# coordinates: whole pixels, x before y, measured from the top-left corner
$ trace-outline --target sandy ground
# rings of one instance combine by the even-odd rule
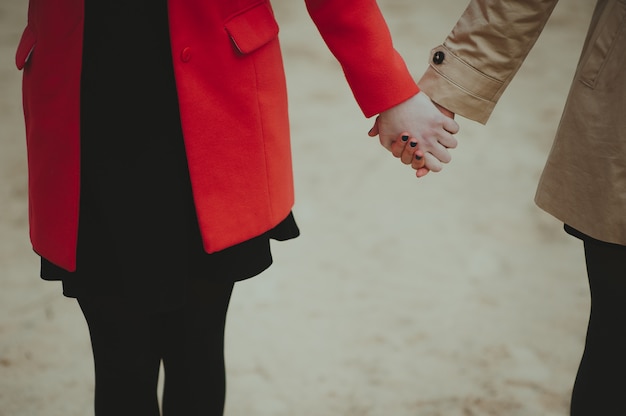
[[[563,233],[561,224],[534,206],[533,193],[560,115],[593,6],[589,0],[562,0],[532,53],[500,103],[487,127],[461,119],[460,144],[444,171],[419,180],[366,134],[372,123],[361,115],[337,65],[317,35],[300,1],[275,0],[290,87],[297,197],[295,213],[302,230],[301,239],[274,245],[275,265],[261,276],[237,285],[231,305],[227,330],[228,394],[226,416],[414,415],[425,416],[487,415],[548,416],[566,415],[572,383],[582,350],[589,304],[581,243]],[[26,0],[0,0],[0,416],[80,416],[92,414],[93,367],[86,325],[75,302],[62,297],[59,285],[39,281],[37,257],[31,251],[27,235],[25,155],[19,74],[12,59],[25,20]],[[442,41],[466,4],[460,0],[418,1],[380,0],[399,49],[417,78],[423,72],[429,49]]]

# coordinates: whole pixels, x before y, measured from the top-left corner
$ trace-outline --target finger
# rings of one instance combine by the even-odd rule
[[[426,168],[421,168],[417,170],[416,171],[416,177],[420,178],[425,176],[431,171]]]
[[[423,168],[425,168],[425,163],[426,161],[424,157],[424,153],[423,151],[418,149],[414,153],[412,158],[411,167],[417,171]]]
[[[443,122],[443,126],[446,131],[452,134],[456,134],[460,131],[460,126],[458,124],[453,118],[445,117]]]
[[[433,172],[439,172],[443,169],[442,163],[439,159],[429,152],[424,153],[425,164],[425,168]]]
[[[379,117],[380,116],[377,116],[374,122],[374,123],[373,127],[369,130],[368,134],[370,137],[374,137],[378,135],[379,133],[378,125]]]
[[[458,140],[451,134],[445,131],[438,134],[437,141],[444,147],[448,149],[452,149],[456,148],[458,144]]]
[[[413,138],[410,138],[407,145],[405,147],[400,157],[402,162],[403,163],[407,165],[412,163],[416,150],[418,150],[418,146],[417,139]]]
[[[391,147],[391,151],[394,157],[399,158],[400,158],[405,148],[409,139],[409,137],[408,133],[402,133],[399,138],[392,143]]]
[[[439,164],[444,163],[449,163],[452,159],[451,155],[446,147],[437,142],[429,148],[427,154],[438,160]],[[434,171],[436,169],[431,169]]]

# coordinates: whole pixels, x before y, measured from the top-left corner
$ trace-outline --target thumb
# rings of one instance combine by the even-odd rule
[[[379,117],[380,116],[377,116],[374,122],[374,123],[373,127],[369,130],[368,134],[370,137],[374,137],[378,135],[379,133],[378,125]]]
[[[433,101],[433,103],[441,113],[448,117],[444,120],[444,124],[443,126],[445,130],[452,134],[457,134],[460,128],[458,124],[454,119],[456,114],[442,106]]]
[[[433,101],[433,103],[441,113],[450,118],[454,119],[455,115],[455,114],[446,108]]]

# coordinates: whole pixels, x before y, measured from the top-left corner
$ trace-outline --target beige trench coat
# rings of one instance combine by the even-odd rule
[[[567,224],[592,237],[603,241],[626,245],[626,0],[598,0],[554,143],[540,180],[535,200],[538,206]],[[419,83],[422,90],[436,102],[458,114],[482,123],[486,123],[494,107],[537,39],[558,0],[473,0],[470,4],[444,43],[432,51],[429,67]]]

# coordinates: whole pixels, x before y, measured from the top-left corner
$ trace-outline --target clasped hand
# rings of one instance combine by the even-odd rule
[[[457,147],[457,140],[453,135],[459,131],[459,124],[453,119],[454,114],[432,102],[425,93],[421,92],[407,100],[379,114],[372,128],[368,134],[372,137],[378,135],[381,145],[391,152],[393,156],[400,159],[404,164],[410,165],[416,172],[416,177],[422,177],[430,171],[439,172],[443,168],[442,164],[450,162],[451,156],[448,150]]]

